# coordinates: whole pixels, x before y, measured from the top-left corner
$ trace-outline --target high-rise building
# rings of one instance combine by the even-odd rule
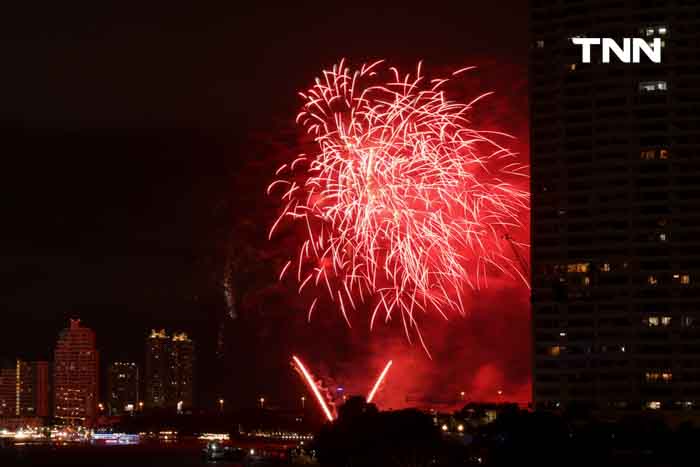
[[[184,333],[175,333],[172,338],[171,349],[171,400],[175,403],[176,407],[185,408],[190,408],[193,406],[194,388],[194,371],[195,355],[194,342]]]
[[[689,0],[663,1],[535,0],[531,1],[531,59],[530,63],[532,231],[532,314],[534,353],[533,400],[537,406],[586,405],[603,409],[631,409],[700,408],[700,134],[700,4]],[[613,38],[622,46],[624,38],[660,39],[661,64],[642,57],[641,63],[623,63],[613,55],[608,63],[602,63],[600,46],[592,48],[591,63],[582,63],[582,48],[571,43],[574,37]]]
[[[36,416],[45,417],[49,415],[49,362],[41,361],[30,362],[16,359],[14,367],[0,369],[0,415],[9,416],[31,417]]]
[[[56,418],[66,423],[91,425],[97,414],[98,376],[99,359],[96,345],[95,332],[85,327],[81,326],[80,321],[71,319],[69,327],[61,331],[54,353],[54,414]]]
[[[107,408],[110,415],[116,415],[137,410],[140,401],[139,394],[139,368],[137,364],[132,362],[114,362],[108,366],[107,375]]]
[[[32,362],[33,366],[33,372],[32,379],[35,390],[34,399],[35,415],[43,417],[47,417],[51,414],[50,407],[50,395],[51,391],[50,374],[50,364],[46,361],[38,361]]]
[[[145,364],[145,405],[149,408],[162,408],[167,406],[167,389],[169,385],[170,365],[170,338],[164,330],[153,330],[147,339],[146,343]]]
[[[165,330],[153,330],[147,339],[146,346],[145,371],[146,406],[150,408],[172,408],[177,407],[190,408],[193,404],[195,354],[194,343],[185,333],[174,333],[172,337],[167,334]]]

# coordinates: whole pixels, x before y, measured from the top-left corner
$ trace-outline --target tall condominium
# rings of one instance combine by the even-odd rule
[[[194,373],[195,353],[194,342],[184,333],[174,333],[171,345],[171,391],[171,400],[178,406],[182,408],[192,408],[194,401]]]
[[[139,375],[139,368],[137,364],[132,362],[114,362],[109,365],[107,372],[107,407],[109,415],[117,415],[128,412],[129,413],[133,412],[139,408],[140,396],[139,386],[140,382]]]
[[[146,346],[145,371],[145,403],[148,408],[172,408],[176,407],[189,408],[193,405],[194,368],[195,358],[194,342],[184,333],[176,333],[171,336],[167,334],[165,330],[153,330],[147,339]]]
[[[531,92],[532,286],[534,360],[533,397],[536,406],[584,405],[607,410],[672,409],[700,408],[700,4],[695,0],[656,1],[531,0]],[[599,46],[592,49],[591,63],[582,63],[582,49],[571,42],[574,37],[612,38],[622,47],[624,38],[644,38],[651,46],[659,38],[662,63],[654,63],[643,55],[640,63],[623,63],[614,56],[605,64]]]
[[[145,364],[145,405],[149,408],[162,408],[167,406],[167,389],[169,385],[170,377],[170,338],[164,330],[153,330],[147,339],[146,343]]]
[[[45,361],[25,361],[17,359],[13,367],[0,369],[0,416],[32,416],[45,417],[49,416],[49,363]]]
[[[54,416],[60,421],[70,424],[78,424],[91,425],[94,421],[97,414],[98,378],[98,371],[99,361],[94,331],[80,325],[80,320],[70,320],[70,325],[60,333],[55,349],[54,358]]]

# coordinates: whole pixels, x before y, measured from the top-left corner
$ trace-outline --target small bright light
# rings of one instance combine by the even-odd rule
[[[559,334],[560,337],[564,337],[566,336],[566,332],[562,331]]]
[[[464,430],[464,426],[461,424],[459,424],[457,428],[459,432],[462,432]]]
[[[446,431],[448,430],[448,426],[445,424],[443,424],[441,428],[442,428],[442,431]]]
[[[250,455],[254,455],[255,454],[255,450],[254,449],[250,449]]]

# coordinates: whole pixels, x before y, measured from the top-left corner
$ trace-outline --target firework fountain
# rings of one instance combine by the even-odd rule
[[[295,367],[301,374],[305,382],[313,394],[328,421],[333,421],[334,417],[326,401],[322,395],[314,379],[298,357],[292,356]]]
[[[393,362],[390,360],[386,365],[378,377],[374,385],[371,390],[366,399],[368,403],[372,402],[375,395],[385,378]]]

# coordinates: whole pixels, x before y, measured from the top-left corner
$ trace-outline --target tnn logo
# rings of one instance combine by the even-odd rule
[[[602,63],[610,63],[611,50],[622,63],[640,63],[640,56],[642,51],[654,63],[661,63],[661,51],[662,47],[660,38],[654,38],[651,46],[645,39],[639,38],[624,38],[622,48],[614,39],[608,38],[571,38],[573,44],[582,46],[582,63],[591,63],[591,47],[595,45],[602,45]]]

